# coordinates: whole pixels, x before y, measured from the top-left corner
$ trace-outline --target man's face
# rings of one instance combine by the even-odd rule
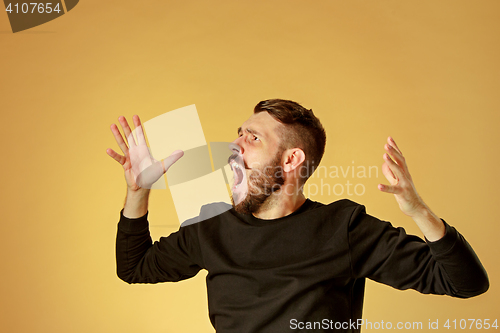
[[[281,166],[281,156],[283,151],[280,147],[279,127],[282,125],[266,112],[260,112],[251,116],[238,130],[238,138],[232,143],[233,154],[229,161],[233,171],[234,179],[234,183],[231,189],[233,204],[236,210],[243,213],[251,213],[257,211],[272,193],[275,190],[284,182]]]

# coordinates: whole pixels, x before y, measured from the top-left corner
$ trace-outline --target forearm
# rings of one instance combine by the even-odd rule
[[[366,214],[363,206],[359,206],[353,213],[349,227],[349,241],[353,266],[353,273],[355,277],[366,277],[402,290],[413,289],[425,294],[445,294],[457,297],[470,297],[478,295],[486,291],[489,285],[487,274],[479,259],[471,247],[457,230],[440,219],[445,229],[445,235],[438,240],[431,242],[425,242],[419,237],[407,234],[403,228],[394,228],[390,223],[381,221]]]
[[[445,271],[452,284],[454,291],[454,296],[463,297],[469,297],[478,295],[484,292],[488,289],[489,285],[488,277],[485,270],[475,252],[463,237],[453,228],[447,225],[439,218],[425,205],[416,215],[412,217],[419,227],[424,235],[433,253],[434,258]]]
[[[118,226],[116,241],[116,254],[117,274],[119,278],[128,283],[147,282],[147,280],[142,277],[138,268],[139,264],[152,244],[152,240],[149,233],[148,227],[147,214],[144,215],[139,218],[128,218],[124,216],[122,212]]]
[[[126,197],[123,211],[123,215],[128,218],[138,218],[144,216],[148,210],[148,206],[150,190],[148,189],[140,189],[135,191],[128,189]]]
[[[434,259],[444,271],[438,274],[449,280],[454,291],[454,296],[461,297],[470,297],[478,295],[485,292],[489,287],[488,275],[476,254],[470,245],[460,233],[454,228],[448,225],[445,225],[446,232],[444,237],[435,242],[427,243],[431,250]]]
[[[157,241],[153,243],[149,230],[148,213],[138,218],[127,218],[122,213],[118,224],[116,242],[116,254],[117,274],[119,278],[128,283],[154,283],[172,281],[179,281],[194,276],[201,268],[202,259],[199,247],[196,243],[196,233],[193,228],[182,228],[166,237],[162,237]]]
[[[438,240],[442,238],[445,234],[446,229],[444,224],[441,219],[436,216],[425,203],[412,217],[412,218],[420,229],[425,237],[428,241],[433,242]]]

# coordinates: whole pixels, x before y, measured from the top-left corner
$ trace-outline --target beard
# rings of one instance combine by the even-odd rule
[[[285,181],[281,164],[282,152],[278,152],[272,161],[268,165],[258,169],[252,169],[248,177],[248,192],[245,198],[239,203],[236,206],[232,197],[231,198],[235,211],[244,214],[251,214],[257,212],[264,204],[274,192],[280,190]]]

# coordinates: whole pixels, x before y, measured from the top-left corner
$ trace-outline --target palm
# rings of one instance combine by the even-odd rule
[[[390,185],[379,184],[379,189],[385,192],[393,193],[398,204],[403,213],[409,216],[413,216],[423,204],[423,202],[416,190],[411,176],[408,169],[405,159],[393,139],[389,137],[385,148],[387,152],[384,156],[385,161],[382,167],[383,174],[389,182]]]
[[[118,144],[124,155],[120,155],[111,149],[107,150],[108,155],[120,163],[123,167],[128,188],[131,190],[136,191],[141,188],[150,189],[155,182],[164,174],[173,163],[183,156],[183,151],[174,151],[168,158],[161,162],[155,160],[151,155],[146,143],[140,120],[138,116],[133,117],[136,130],[137,141],[136,141],[128,124],[124,117],[118,117],[127,141],[126,143],[115,124],[111,125],[111,130]]]
[[[134,190],[141,188],[137,185],[136,181],[137,175],[135,175],[132,169],[132,165],[129,154],[128,153],[125,157],[125,163],[121,166],[123,167],[127,186]]]

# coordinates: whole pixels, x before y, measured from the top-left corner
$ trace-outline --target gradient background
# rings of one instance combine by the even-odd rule
[[[118,148],[108,127],[121,115],[139,114],[145,121],[168,111],[196,103],[207,141],[232,141],[236,136],[236,128],[249,117],[256,102],[270,98],[293,99],[314,110],[325,126],[329,137],[323,165],[381,165],[386,136],[393,135],[406,157],[418,191],[433,210],[464,234],[480,257],[489,274],[491,286],[486,294],[466,300],[399,291],[368,281],[363,318],[372,321],[419,321],[455,319],[499,319],[498,217],[499,182],[500,1],[340,1],[336,0],[296,1],[111,1],[83,0],[67,15],[21,33],[12,34],[6,13],[0,15],[0,100],[3,119],[2,139],[1,294],[0,324],[3,332],[213,332],[208,317],[204,272],[193,279],[173,284],[127,285],[115,275],[114,241],[116,226],[126,190],[121,167],[105,153],[107,147]],[[420,234],[414,223],[400,212],[393,196],[377,191],[376,184],[387,181],[380,173],[379,178],[360,179],[367,189],[365,195],[348,197],[367,206],[368,213]],[[150,218],[154,238],[173,232],[179,226],[170,193],[159,190],[152,194]],[[335,196],[318,195],[311,198],[326,203],[340,198]]]

